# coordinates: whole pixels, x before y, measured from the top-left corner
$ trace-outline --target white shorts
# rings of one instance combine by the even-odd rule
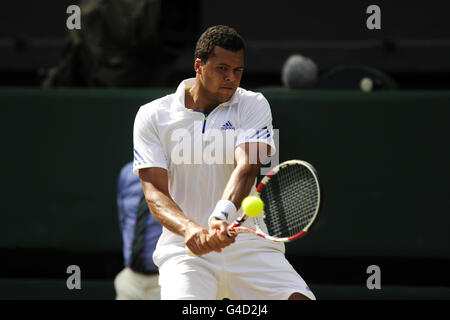
[[[314,295],[304,281],[287,260],[281,251],[266,247],[261,247],[261,242],[256,240],[232,244],[220,253],[215,252],[199,257],[192,257],[186,254],[178,255],[168,259],[160,267],[161,299],[166,300],[205,300],[226,298],[236,300],[287,300],[293,292],[298,292],[315,301]]]
[[[148,275],[143,274],[135,272],[129,268],[125,268],[115,277],[114,284],[116,292],[116,300],[160,300],[160,288],[158,284],[158,274]]]

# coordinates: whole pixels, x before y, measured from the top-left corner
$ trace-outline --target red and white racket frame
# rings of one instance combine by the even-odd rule
[[[316,171],[312,165],[305,161],[299,160],[288,160],[278,165],[270,170],[257,186],[257,195],[258,197],[265,186],[276,173],[282,168],[292,165],[301,165],[307,168],[312,174],[316,182],[318,194],[318,205],[312,218],[308,224],[298,233],[289,237],[280,238],[271,236],[266,234],[261,230],[256,228],[245,227],[241,226],[248,217],[244,212],[228,227],[228,232],[230,235],[234,233],[252,233],[257,235],[268,240],[275,242],[290,242],[298,239],[302,237],[307,234],[309,229],[314,222],[316,218],[319,211],[321,194],[320,190],[319,183]],[[260,214],[264,215],[264,211]]]

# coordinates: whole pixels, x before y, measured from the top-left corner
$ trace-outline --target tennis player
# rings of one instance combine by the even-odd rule
[[[162,299],[315,299],[314,295],[301,277],[288,262],[284,255],[284,245],[267,241],[255,235],[247,234],[231,237],[227,235],[226,228],[239,214],[241,201],[248,195],[256,193],[255,187],[256,177],[266,157],[274,154],[275,150],[270,106],[262,94],[249,91],[239,87],[244,68],[245,46],[243,40],[233,28],[225,26],[215,26],[206,30],[200,37],[196,45],[194,67],[197,77],[182,81],[175,92],[142,106],[137,113],[134,125],[134,172],[139,175],[147,202],[153,215],[164,227],[153,256],[154,262],[159,268]],[[245,224],[264,226],[263,218],[248,218]],[[195,256],[187,255],[187,247]]]

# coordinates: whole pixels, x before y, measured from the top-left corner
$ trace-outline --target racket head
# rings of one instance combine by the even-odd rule
[[[264,220],[268,231],[265,237],[270,240],[280,242],[288,242],[293,241],[305,235],[316,219],[320,209],[321,195],[320,187],[317,172],[311,164],[305,161],[299,160],[290,160],[282,163],[275,167],[262,179],[257,188],[257,192],[264,203]]]

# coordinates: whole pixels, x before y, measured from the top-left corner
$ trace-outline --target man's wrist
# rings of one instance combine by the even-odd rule
[[[210,216],[208,220],[208,224],[210,227],[211,223],[211,219],[216,218],[221,220],[228,221],[233,216],[234,216],[237,211],[237,209],[234,204],[234,203],[228,200],[219,200],[217,203],[215,208],[213,212]]]

